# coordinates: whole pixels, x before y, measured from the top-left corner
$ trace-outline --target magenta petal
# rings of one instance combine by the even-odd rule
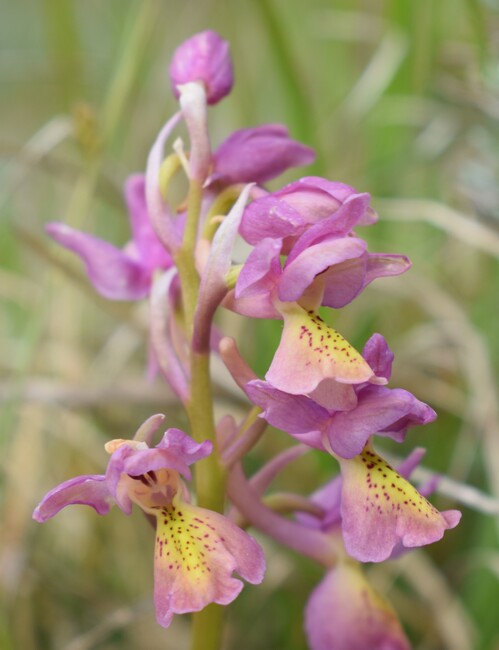
[[[287,187],[294,187],[303,186],[309,188],[316,188],[327,194],[332,198],[339,203],[343,203],[351,196],[357,193],[353,187],[341,182],[328,180],[322,177],[314,176],[308,176],[300,179],[296,183],[292,183]]]
[[[369,584],[365,578],[360,567],[353,563],[342,562],[330,571],[312,593],[307,604],[305,615],[305,624],[310,650],[410,650],[410,646],[393,609]]]
[[[402,389],[391,389],[381,386],[369,385],[358,392],[358,405],[350,411],[337,412],[331,420],[327,433],[332,448],[335,453],[344,458],[352,458],[361,453],[367,441],[372,434],[389,436],[399,442],[403,441],[408,427],[425,424],[435,419],[436,413],[426,404],[418,400],[410,393]]]
[[[231,575],[235,572],[252,584],[261,583],[265,569],[265,561],[261,547],[254,539],[222,515],[184,503],[176,502],[175,507],[163,509],[158,515],[156,535],[154,597],[158,623],[167,628],[174,614],[199,611],[211,603],[226,605],[233,601],[241,591],[243,583]]]
[[[69,480],[61,484],[49,491],[36,508],[33,513],[33,518],[38,522],[42,523],[54,516],[63,508],[69,505],[76,504],[88,505],[94,508],[98,514],[103,515],[108,513],[113,502],[105,480],[105,476],[101,475],[84,475]]]
[[[349,196],[341,206],[333,211],[332,214],[311,225],[304,234],[299,237],[291,251],[288,260],[288,264],[309,247],[333,236],[338,237],[343,237],[349,234],[358,223],[369,207],[370,195],[366,193]]]
[[[64,224],[54,222],[46,225],[46,232],[61,245],[77,254],[84,262],[90,280],[98,292],[107,298],[115,300],[139,300],[148,294],[151,280],[150,271],[130,256],[107,242],[88,234],[74,229]]]
[[[318,229],[311,234],[312,241],[303,241],[297,253],[328,234],[346,234],[356,225],[365,225],[373,222],[374,214],[369,207],[369,195],[356,193],[355,189],[342,183],[333,182],[315,177],[306,177],[288,185],[278,191],[254,201],[246,210],[241,226],[241,233],[248,242],[254,244],[266,237],[300,237],[307,229],[316,225]],[[322,220],[328,223],[322,225]]]
[[[427,451],[423,448],[420,447],[415,449],[409,454],[410,455],[397,465],[397,472],[405,478],[409,478],[414,470],[420,463]]]
[[[279,285],[278,296],[282,301],[296,301],[300,299],[306,289],[313,281],[316,276],[331,267],[346,261],[350,261],[363,255],[367,244],[362,240],[348,237],[344,238],[327,240],[306,249],[290,263],[285,265]]]
[[[320,432],[329,419],[329,412],[304,395],[291,395],[275,388],[267,382],[259,380],[255,380],[246,385],[246,391],[251,401],[263,410],[262,416],[272,425],[290,434],[302,434],[312,432]]]
[[[230,308],[244,315],[259,318],[281,318],[273,303],[273,296],[278,281],[282,273],[280,262],[281,240],[277,239],[266,238],[257,244],[248,257],[237,279],[234,295],[234,299],[230,304]]]
[[[301,233],[307,223],[297,210],[284,201],[280,201],[274,193],[254,200],[246,209],[241,222],[240,231],[241,235],[248,243],[255,245],[264,238],[281,238]]]
[[[162,439],[155,448],[160,449],[167,450],[188,466],[206,457],[212,453],[213,447],[212,443],[207,440],[199,443],[179,429],[175,428],[170,428],[165,433]]]
[[[322,305],[338,309],[343,307],[348,304],[359,295],[365,286],[365,282],[368,254],[364,253],[356,258],[351,259],[331,267],[324,272],[321,277],[324,287]]]
[[[441,540],[446,529],[455,527],[460,520],[461,514],[457,511],[451,510],[440,513],[409,483],[380,456],[368,444],[361,455],[349,460],[339,459],[343,483],[341,511],[342,515],[342,531],[346,550],[351,556],[362,562],[379,562],[389,558],[399,544],[407,548],[418,547]]]
[[[394,355],[383,336],[378,333],[374,333],[366,343],[363,349],[362,355],[373,370],[376,376],[385,377],[388,381],[391,376],[392,366]]]
[[[214,155],[214,173],[213,180],[219,181],[225,184],[250,182],[263,183],[279,175],[291,167],[306,165],[312,163],[315,157],[313,150],[289,138],[289,133],[287,128],[279,124],[268,124],[257,127],[239,130],[230,135],[219,147]]]

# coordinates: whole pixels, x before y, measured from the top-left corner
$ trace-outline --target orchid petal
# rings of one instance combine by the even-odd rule
[[[289,138],[289,130],[285,126],[278,124],[267,124],[256,127],[238,130],[230,135],[218,148],[214,155],[214,173],[212,180],[226,184],[251,182],[263,183],[276,177],[291,167],[307,165],[313,162],[315,155],[312,149]]]
[[[389,558],[399,541],[405,547],[412,548],[432,543],[442,538],[446,529],[454,528],[458,523],[462,514],[455,510],[439,512],[409,483],[382,458],[373,449],[369,443],[361,454],[352,459],[346,460],[339,458],[343,482],[341,511],[343,538],[347,552],[353,557],[362,562],[379,562]]]
[[[234,293],[232,297],[226,301],[225,306],[232,309],[238,313],[256,318],[265,318],[278,319],[282,317],[273,305],[273,294],[282,272],[280,262],[281,240],[266,238],[257,244],[248,257],[238,277]]]
[[[330,422],[327,433],[332,449],[335,453],[344,458],[352,458],[361,453],[370,436],[376,434],[391,437],[398,442],[402,442],[409,427],[428,423],[436,419],[436,413],[426,404],[418,400],[410,393],[402,389],[392,389],[382,386],[368,385],[359,392],[357,406],[352,410],[335,413]]]
[[[391,378],[392,364],[394,359],[394,355],[383,336],[378,333],[374,333],[367,341],[363,349],[362,355],[373,370],[377,376],[383,377],[387,380]]]
[[[199,611],[212,602],[227,605],[237,597],[244,585],[241,581],[232,577],[234,571],[250,583],[257,584],[263,579],[265,564],[262,549],[255,540],[222,515],[202,508],[195,507],[177,500],[169,507],[161,508],[157,515],[155,562],[155,581],[154,596],[158,623],[166,628],[170,624],[173,614]]]
[[[370,195],[366,193],[350,195],[333,213],[311,225],[297,240],[290,253],[288,260],[289,263],[311,246],[333,236],[340,237],[344,237],[350,233],[368,209],[370,200]]]
[[[292,395],[274,388],[270,383],[259,380],[248,382],[246,391],[251,401],[263,410],[262,416],[272,425],[292,435],[307,433],[315,431],[319,433],[329,418],[329,412],[304,395]]]
[[[305,250],[289,264],[285,265],[279,285],[278,294],[280,300],[287,301],[298,301],[305,290],[313,281],[316,276],[334,265],[360,257],[365,252],[367,245],[363,240],[347,237],[338,239],[333,239],[311,246]]]
[[[315,312],[307,312],[294,303],[280,303],[278,307],[284,317],[284,329],[280,343],[265,379],[280,390],[294,394],[307,394],[314,390],[323,379],[330,378],[342,383],[353,384],[376,380],[371,369],[362,357],[340,334],[330,327]]]
[[[158,443],[157,448],[167,450],[187,465],[190,465],[205,458],[212,453],[213,447],[212,443],[208,440],[198,443],[180,429],[174,428],[170,428],[164,434],[162,440]]]
[[[306,221],[295,208],[278,199],[275,194],[269,194],[255,200],[246,208],[241,222],[240,233],[247,242],[253,245],[266,238],[281,238],[301,233],[306,225]]]
[[[46,230],[49,235],[60,244],[78,255],[85,264],[89,279],[100,294],[112,300],[138,300],[148,295],[150,284],[150,270],[134,259],[128,254],[105,241],[86,233],[79,231],[61,223],[54,222],[46,225]]]
[[[370,253],[368,257],[367,271],[366,273],[365,286],[366,286],[378,277],[383,277],[400,275],[410,269],[411,265],[411,261],[407,257],[402,255],[388,254]]]
[[[33,517],[38,522],[43,523],[55,515],[66,506],[76,504],[88,505],[94,508],[98,514],[103,515],[108,513],[113,502],[105,480],[105,476],[101,475],[83,475],[69,480],[59,485],[47,493],[40,503],[34,510]]]

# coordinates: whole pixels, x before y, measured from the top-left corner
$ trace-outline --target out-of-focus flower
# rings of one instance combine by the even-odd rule
[[[370,586],[363,574],[361,567],[355,563],[342,560],[337,566],[330,570],[312,593],[308,601],[305,612],[305,627],[311,650],[409,650],[410,646],[396,615],[387,601]]]
[[[195,35],[183,42],[175,51],[169,69],[170,78],[173,92],[176,97],[180,97],[179,86],[192,82],[200,81],[204,84],[208,104],[215,104],[229,93],[233,85],[233,72],[228,43],[212,30],[206,30]]]
[[[213,156],[213,173],[209,182],[219,182],[226,185],[234,183],[263,183],[278,176],[289,168],[311,164],[315,157],[314,150],[290,138],[288,129],[284,125],[276,124],[266,124],[257,127],[242,129],[231,134],[218,148]]]
[[[265,567],[263,552],[255,540],[222,515],[190,504],[188,491],[182,477],[190,481],[191,475],[189,465],[208,456],[212,450],[212,442],[197,443],[179,429],[168,429],[157,447],[151,448],[142,440],[115,440],[107,443],[106,448],[111,455],[105,475],[80,476],[61,484],[48,493],[34,511],[33,518],[41,523],[52,517],[69,504],[83,504],[91,506],[102,516],[115,504],[126,514],[130,514],[133,502],[149,515],[156,517],[156,539],[154,563],[154,596],[158,623],[165,627],[169,625],[174,614],[198,611],[210,603],[227,604],[236,598],[243,586],[241,581],[232,577],[234,571],[253,584],[261,582]],[[150,436],[161,424],[164,416],[154,416],[138,430]]]
[[[150,223],[145,198],[145,181],[143,175],[134,175],[128,179],[125,185],[125,198],[127,203],[133,239],[122,249],[92,235],[72,228],[63,223],[53,222],[46,225],[46,231],[54,240],[80,257],[85,264],[88,276],[97,291],[105,297],[114,300],[140,300],[149,294],[154,270],[170,268],[173,264],[171,257],[157,237]]]

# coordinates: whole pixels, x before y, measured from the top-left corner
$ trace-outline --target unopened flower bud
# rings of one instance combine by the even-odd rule
[[[169,70],[173,93],[179,99],[180,93],[178,86],[191,82],[202,81],[205,87],[208,104],[215,104],[230,92],[233,84],[233,72],[228,43],[212,30],[207,30],[197,34],[183,42],[176,50],[172,59]]]

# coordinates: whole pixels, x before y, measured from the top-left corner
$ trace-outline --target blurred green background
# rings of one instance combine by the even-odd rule
[[[495,0],[163,0],[24,0],[20,3],[2,0],[0,30],[0,150],[1,154],[0,219],[0,366],[1,434],[0,647],[5,650],[176,649],[188,648],[188,617],[177,617],[168,632],[155,625],[152,603],[152,534],[139,512],[126,519],[117,509],[103,519],[87,508],[71,508],[43,527],[31,521],[32,508],[50,487],[79,473],[102,473],[107,459],[101,445],[112,437],[128,437],[145,417],[158,410],[168,412],[169,424],[186,424],[162,383],[149,384],[145,378],[147,306],[107,303],[92,291],[78,262],[44,237],[43,223],[58,219],[122,244],[129,232],[120,190],[127,175],[144,169],[147,152],[161,124],[175,109],[166,69],[175,46],[201,29],[214,28],[231,42],[236,78],[234,92],[210,113],[215,145],[236,128],[274,121],[287,123],[293,136],[318,149],[317,163],[308,170],[370,192],[381,219],[366,235],[371,250],[409,254],[414,265],[403,278],[380,280],[334,318],[335,326],[358,347],[374,331],[382,332],[397,355],[393,382],[429,402],[440,414],[437,423],[410,434],[403,447],[383,447],[402,456],[417,444],[429,447],[425,466],[450,477],[433,501],[440,507],[461,507],[462,524],[433,547],[369,570],[371,581],[391,599],[418,650],[486,650],[499,648],[499,550],[498,545],[499,437],[496,377],[499,359],[499,187],[499,3]],[[227,650],[300,650],[305,648],[301,610],[322,573],[318,567],[264,541],[270,567],[264,585],[246,589],[228,612]],[[243,340],[257,370],[264,374],[280,334],[276,323],[249,323],[234,317],[229,324]],[[311,490],[334,469],[328,459],[312,453],[281,479],[280,487]],[[219,411],[241,413],[241,400],[222,374],[217,375]],[[258,467],[269,454],[289,443],[283,433],[270,432],[251,457],[250,466]],[[300,175],[295,170],[271,185],[275,187]]]

